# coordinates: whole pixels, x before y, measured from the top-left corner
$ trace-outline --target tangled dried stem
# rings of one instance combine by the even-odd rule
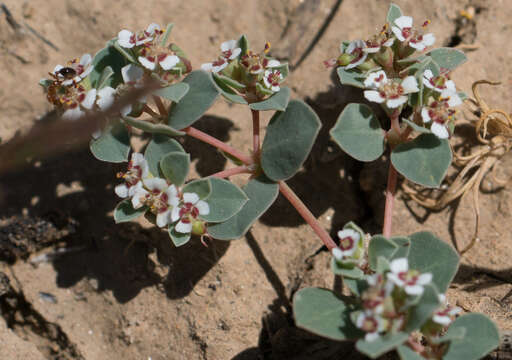
[[[501,109],[491,109],[481,97],[477,87],[482,84],[497,85],[501,83],[484,80],[480,80],[473,83],[472,88],[474,99],[468,99],[467,102],[473,104],[476,108],[471,111],[480,118],[474,124],[476,137],[479,143],[477,150],[468,155],[454,153],[454,165],[460,169],[457,176],[446,189],[436,193],[418,188],[409,182],[404,182],[403,187],[405,192],[415,201],[426,208],[438,211],[444,208],[453,201],[462,197],[467,193],[471,191],[473,195],[473,208],[475,215],[475,226],[473,236],[469,245],[458,251],[461,255],[470,250],[479,239],[480,216],[479,205],[479,197],[480,185],[489,172],[493,181],[503,188],[509,180],[498,179],[495,174],[500,160],[512,147],[512,120],[510,115]]]

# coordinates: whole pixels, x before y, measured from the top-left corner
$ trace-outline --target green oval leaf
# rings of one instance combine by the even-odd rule
[[[224,98],[231,102],[244,105],[248,105],[247,101],[230,87],[231,81],[228,82],[230,79],[224,76],[220,76],[212,73],[212,80],[215,85],[217,89]]]
[[[182,233],[175,231],[175,225],[171,223],[168,227],[168,233],[174,245],[177,247],[181,246],[185,244],[189,241],[191,237],[191,233]]]
[[[92,63],[94,67],[88,77],[93,88],[99,88],[100,82],[103,72],[106,67],[110,67],[113,71],[113,75],[108,78],[101,86],[109,86],[116,88],[119,84],[123,83],[121,72],[122,67],[128,64],[126,60],[114,46],[110,45],[98,51],[94,56]]]
[[[424,358],[407,346],[403,345],[401,345],[397,348],[398,356],[399,354],[401,360],[424,360]]]
[[[439,239],[430,232],[419,232],[409,236],[411,241],[411,245],[408,257],[409,265],[409,269],[415,269],[423,273],[432,273],[433,277],[432,281],[436,286],[440,293],[445,293],[449,285],[453,279],[458,268],[459,258],[456,252],[446,243]]]
[[[369,342],[362,340],[357,341],[356,348],[362,353],[368,356],[373,359],[378,357],[404,343],[408,339],[409,335],[403,332],[399,332],[394,334],[387,334],[373,341]]]
[[[180,130],[191,125],[201,117],[213,104],[219,94],[216,87],[212,81],[210,74],[201,70],[197,70],[190,73],[183,81],[185,83],[189,85],[189,90],[185,96],[181,99],[179,103],[174,103],[171,107],[168,119],[168,125],[175,129]]]
[[[146,211],[148,207],[144,206],[138,209],[134,209],[131,202],[131,199],[125,199],[118,204],[114,210],[114,222],[119,223],[128,222],[133,220],[144,214]]]
[[[208,202],[210,209],[210,214],[201,217],[209,223],[222,222],[227,220],[240,211],[240,210],[248,200],[247,195],[238,187],[227,180],[213,177],[210,177],[211,187],[211,193],[208,198]]]
[[[409,333],[418,329],[428,320],[434,312],[438,308],[440,304],[439,300],[438,293],[434,286],[429,284],[425,285],[423,293],[416,304],[409,310],[409,314],[406,325],[405,331]]]
[[[144,156],[148,163],[149,171],[156,177],[165,177],[160,168],[160,162],[164,156],[172,152],[180,152],[184,153],[182,146],[175,140],[163,135],[154,135],[152,140],[151,140],[146,148]]]
[[[389,260],[391,261],[392,260],[398,258],[408,257],[409,251],[410,251],[411,243],[410,239],[406,237],[391,237],[391,241],[395,243],[397,246],[397,250],[394,252]]]
[[[165,178],[178,187],[180,187],[184,183],[189,171],[190,159],[190,154],[183,152],[171,152],[164,156],[160,161],[160,169]]]
[[[393,23],[396,19],[402,16],[402,12],[399,6],[395,5],[396,4],[391,3],[387,14],[387,18],[386,18],[389,23]]]
[[[293,302],[293,312],[296,326],[313,333],[333,340],[341,340],[354,339],[362,336],[364,334],[353,325],[349,315],[354,309],[346,304],[346,300],[349,304],[351,299],[344,297],[339,297],[329,290],[317,288],[305,288],[300,290],[294,295]]]
[[[265,100],[260,102],[252,103],[249,105],[251,109],[255,110],[264,111],[270,110],[281,111],[285,111],[288,104],[291,92],[288,87],[282,87],[280,91],[271,96]]]
[[[394,148],[391,154],[391,161],[396,170],[411,181],[426,187],[439,187],[452,161],[452,153],[448,140],[439,138],[433,134],[422,134],[413,140],[406,143],[400,144]]]
[[[461,51],[457,49],[451,48],[437,48],[427,53],[427,55],[431,56],[434,62],[441,68],[445,69],[452,70],[459,66],[467,61],[466,55]]]
[[[178,102],[185,96],[189,89],[189,85],[187,83],[181,82],[182,83],[177,83],[164,88],[158,90],[154,92],[154,94],[162,97],[168,100],[170,100],[174,102]]]
[[[353,279],[362,279],[364,276],[364,272],[358,267],[354,265],[355,266],[342,266],[345,264],[341,264],[333,257],[332,256],[331,263],[331,269],[334,274]]]
[[[330,131],[330,134],[336,143],[349,155],[360,161],[372,161],[381,156],[385,149],[384,142],[385,136],[378,120],[371,110],[367,105],[352,103],[347,105],[339,116],[335,125]]]
[[[342,85],[347,85],[352,86],[363,89],[365,88],[364,82],[365,78],[365,76],[361,73],[354,70],[348,71],[340,67],[338,67],[337,72],[339,78]]]
[[[389,260],[398,249],[398,245],[392,241],[381,235],[376,235],[371,238],[369,243],[368,250],[368,258],[369,264],[371,269],[375,271],[377,268],[377,260],[379,256],[383,257]]]
[[[209,226],[208,231],[213,238],[221,240],[231,240],[240,238],[247,232],[252,225],[271,205],[277,197],[279,190],[278,184],[267,179],[263,174],[258,177],[250,180],[242,189],[249,199],[238,213],[227,220],[227,221]]]
[[[118,122],[113,125],[108,125],[102,132],[101,136],[97,139],[90,140],[90,150],[95,157],[100,160],[114,163],[127,162],[130,149],[130,136],[124,124]]]
[[[212,187],[210,178],[206,178],[204,179],[200,179],[192,181],[188,183],[183,187],[182,192],[185,193],[185,192],[196,193],[199,197],[199,198],[203,200],[207,199],[210,195],[212,190]]]
[[[498,347],[500,338],[498,330],[495,324],[488,318],[481,314],[474,313],[461,316],[452,323],[448,329],[446,335],[449,335],[458,328],[466,328],[466,335],[461,340],[452,340],[447,351],[443,356],[443,360],[475,360],[480,359],[493,350]]]
[[[277,112],[272,118],[269,123],[262,147],[261,154],[261,165],[264,172],[269,178],[275,181],[284,180],[290,178],[299,170],[309,153],[318,134],[321,124],[319,118],[310,107],[302,101],[296,100],[292,100],[284,112]]]

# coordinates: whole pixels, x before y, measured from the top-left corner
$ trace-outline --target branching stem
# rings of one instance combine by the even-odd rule
[[[392,221],[393,213],[394,199],[396,191],[397,178],[397,174],[396,170],[390,160],[388,174],[388,178],[387,182],[386,195],[384,216],[383,225],[383,235],[390,238],[392,230]],[[391,116],[391,128],[396,132],[399,137],[401,136],[401,132],[398,119],[399,113],[395,111]]]
[[[243,165],[238,167],[227,169],[210,175],[211,177],[226,178],[227,178],[234,175],[248,173],[252,173],[252,172],[247,166]]]
[[[284,181],[279,181],[279,188],[280,192],[284,195],[291,204],[304,219],[319,237],[327,248],[330,250],[338,246],[336,244],[333,240],[316,218],[305,205],[300,199],[293,191]]]

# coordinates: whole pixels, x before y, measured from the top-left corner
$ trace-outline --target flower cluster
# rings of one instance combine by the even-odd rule
[[[133,209],[139,209],[145,206],[156,218],[156,225],[161,228],[173,223],[176,232],[186,234],[204,235],[206,231],[205,221],[201,217],[209,214],[210,210],[208,203],[200,198],[198,194],[191,192],[183,192],[178,188],[164,179],[157,177],[153,177],[149,170],[147,161],[141,153],[133,153],[126,172],[118,174],[118,177],[123,179],[124,183],[120,184],[115,187],[115,191],[118,196],[122,198],[130,198]]]
[[[239,45],[240,41],[232,40],[221,43],[221,54],[215,61],[203,64],[201,68],[206,71],[210,71],[216,75],[216,80],[223,82],[223,85],[231,88],[231,90],[243,96],[249,102],[259,101],[266,96],[280,91],[281,84],[285,79],[288,72],[286,64],[282,64],[277,60],[267,56],[271,44],[266,43],[264,50],[260,53],[256,53],[249,50],[244,52]],[[226,82],[222,77],[229,79]]]
[[[332,249],[332,254],[337,263],[343,266],[348,266],[357,264],[361,261],[363,253],[363,243],[361,234],[359,232],[352,229],[343,229],[345,230],[338,231],[339,245],[338,247]]]
[[[449,127],[455,113],[454,107],[460,105],[462,101],[456,90],[454,82],[448,78],[447,74],[439,70],[434,74],[433,69],[422,69],[420,74],[409,74],[408,66],[417,61],[411,56],[416,50],[421,52],[435,43],[435,36],[431,33],[425,33],[425,29],[430,22],[426,21],[420,28],[413,28],[413,18],[406,16],[400,16],[390,23],[386,24],[379,33],[373,36],[368,40],[358,40],[342,43],[340,49],[341,55],[336,59],[332,59],[324,62],[327,67],[338,66],[345,71],[360,73],[365,79],[362,85],[365,87],[364,95],[367,100],[378,103],[385,107],[389,112],[399,110],[408,105],[413,107],[412,120],[416,123],[420,123],[440,138],[449,138]],[[410,94],[422,92],[423,103],[419,104],[410,101]],[[404,61],[412,58],[410,62]]]
[[[432,281],[432,273],[421,273],[415,270],[409,269],[407,258],[399,258],[391,261],[389,271],[382,273],[378,273],[367,276],[366,280],[369,287],[362,293],[361,298],[362,310],[358,311],[354,313],[354,321],[357,327],[366,333],[365,338],[366,341],[375,341],[381,334],[400,329],[406,324],[408,312],[413,303],[412,299],[422,294],[424,290],[424,286],[428,284]]]

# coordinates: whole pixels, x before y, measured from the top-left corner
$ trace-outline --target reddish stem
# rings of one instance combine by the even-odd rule
[[[211,145],[237,158],[241,161],[246,164],[251,164],[253,163],[252,159],[248,156],[242,153],[236,149],[225,143],[197,129],[192,127],[188,127],[182,130],[188,135]]]
[[[385,210],[384,215],[383,234],[386,238],[391,236],[394,199],[396,189],[397,177],[397,173],[394,167],[390,161],[388,173],[387,187],[386,191],[386,195]]]
[[[226,178],[227,178],[234,175],[246,173],[252,173],[252,172],[248,167],[244,165],[245,166],[241,166],[224,170],[210,175],[211,177]]]
[[[165,106],[159,96],[153,95],[152,96],[152,97],[159,111],[162,116],[167,116],[168,114],[167,110]]]
[[[284,195],[291,204],[304,219],[318,236],[329,250],[333,248],[337,247],[337,245],[311,212],[287,184],[283,181],[279,181],[279,188],[280,192]]]
[[[253,110],[251,109],[252,114],[253,126],[253,153],[256,159],[257,158],[258,158],[260,150],[260,126],[259,111],[257,110]]]
[[[391,236],[394,199],[396,191],[397,178],[397,174],[396,170],[390,161],[388,173],[388,178],[387,183],[386,194],[385,209],[384,213],[383,234],[386,238]],[[399,114],[396,110],[391,116],[391,125],[392,129],[396,132],[399,137],[401,136],[401,132],[398,119]]]

